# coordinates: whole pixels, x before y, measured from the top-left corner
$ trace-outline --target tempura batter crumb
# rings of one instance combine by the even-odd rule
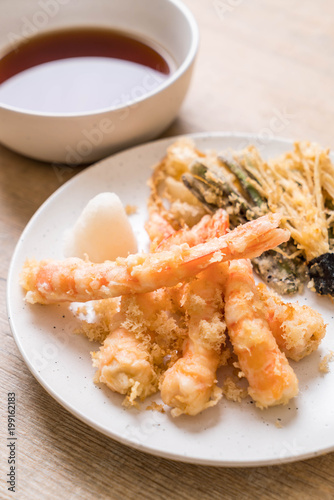
[[[227,377],[224,381],[222,389],[222,391],[226,399],[236,402],[241,402],[241,400],[245,398],[248,394],[247,389],[242,388],[238,386],[232,377]]]
[[[137,212],[138,211],[138,207],[136,205],[132,205],[128,204],[125,207],[125,211],[128,216],[133,214]]]
[[[148,406],[147,405],[146,410],[149,411],[149,410],[153,411],[157,411],[163,413],[165,413],[165,410],[163,404],[159,404],[155,402],[153,402]]]
[[[334,361],[334,351],[330,351],[330,353],[324,356],[320,362],[319,364],[319,368],[320,372],[324,374],[329,372],[330,371],[329,364],[330,362]]]

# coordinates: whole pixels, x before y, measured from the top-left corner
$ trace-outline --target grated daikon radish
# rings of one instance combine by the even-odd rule
[[[87,255],[90,261],[95,262],[103,262],[106,260],[114,260],[118,257],[126,257],[128,254],[137,253],[137,243],[132,228],[120,199],[115,193],[107,192],[99,194],[90,200],[84,209],[73,227],[65,232],[64,239],[64,253],[65,257],[76,257],[83,258]]]

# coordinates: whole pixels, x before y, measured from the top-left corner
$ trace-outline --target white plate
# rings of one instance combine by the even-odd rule
[[[321,375],[318,368],[320,359],[334,349],[334,333],[333,304],[327,299],[308,293],[299,298],[301,303],[313,306],[322,313],[328,326],[327,335],[319,350],[308,358],[293,364],[300,382],[300,395],[287,406],[261,411],[248,399],[239,404],[222,399],[217,406],[195,417],[184,416],[174,419],[169,415],[145,410],[141,411],[124,409],[121,404],[123,397],[104,388],[100,389],[92,382],[94,371],[89,353],[97,347],[81,336],[72,334],[75,323],[65,305],[33,306],[24,303],[22,291],[18,283],[20,270],[27,257],[44,258],[62,258],[62,236],[65,229],[72,225],[88,200],[99,192],[109,190],[117,193],[124,204],[138,205],[140,211],[130,217],[142,250],[146,247],[148,241],[142,225],[146,218],[146,202],[149,192],[146,182],[151,174],[151,168],[163,155],[172,138],[136,147],[111,157],[84,171],[69,181],[47,200],[28,224],[19,241],[11,263],[8,282],[8,309],[12,331],[24,359],[34,376],[55,399],[77,417],[101,432],[125,444],[156,455],[193,463],[227,466],[249,466],[281,463],[314,456],[334,449],[334,366],[327,375]],[[276,139],[267,144],[260,143],[255,136],[216,133],[212,134],[196,134],[194,137],[199,148],[239,148],[254,142],[265,156],[275,156],[292,147],[292,143]],[[274,425],[279,420],[281,428]]]

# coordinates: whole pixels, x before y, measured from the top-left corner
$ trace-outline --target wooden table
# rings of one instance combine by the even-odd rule
[[[3,404],[1,412],[1,498],[39,499],[211,499],[334,499],[334,453],[302,462],[261,468],[237,469],[189,465],[154,457],[128,448],[98,433],[76,419],[51,398],[32,376],[24,363],[12,337],[7,320],[5,301],[6,276],[11,255],[21,232],[30,218],[45,199],[80,169],[67,169],[61,175],[48,165],[24,158],[2,147],[0,151],[0,194],[1,253],[0,270],[1,291],[0,310],[1,336],[1,396]],[[334,146],[333,129],[334,103],[334,4],[329,0],[318,2],[307,0],[209,0],[186,0],[197,18],[201,33],[201,45],[192,85],[178,118],[164,135],[169,136],[182,133],[213,130],[254,132],[261,142],[274,135],[297,139],[312,139],[326,146]],[[5,441],[7,436],[6,411],[7,392],[16,392],[17,401],[18,463],[17,493],[9,493],[4,482],[7,471]]]

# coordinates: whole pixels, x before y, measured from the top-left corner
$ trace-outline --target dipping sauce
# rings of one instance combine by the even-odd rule
[[[137,100],[161,85],[174,69],[173,62],[168,54],[161,47],[123,32],[101,28],[76,28],[43,33],[23,41],[0,59],[0,103],[20,108],[27,111],[57,113],[70,113],[91,112],[107,108],[114,108]]]

